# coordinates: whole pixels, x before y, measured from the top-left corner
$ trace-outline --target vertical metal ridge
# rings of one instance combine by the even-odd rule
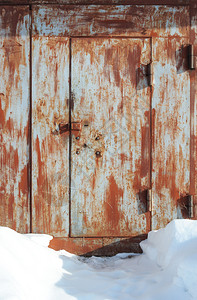
[[[29,61],[29,70],[30,74],[29,78],[30,94],[30,102],[29,121],[29,162],[30,167],[29,172],[30,180],[29,178],[30,185],[29,190],[30,188],[30,204],[29,202],[30,208],[30,232],[31,234],[33,230],[32,225],[32,202],[33,197],[32,192],[32,152],[33,154],[32,145],[32,7],[33,6],[29,5],[29,10],[30,26],[29,30],[30,36],[30,51],[29,56],[30,54]]]
[[[152,119],[152,95],[153,91],[152,89],[152,85],[150,85],[150,187],[151,191],[152,191],[152,170],[153,166],[152,157],[153,140]],[[152,206],[153,208],[152,201],[152,192],[150,193],[149,198],[150,196],[149,203],[150,207],[151,205],[150,218],[150,230],[152,230]],[[152,65],[152,36],[150,39],[150,62]]]
[[[69,40],[69,238],[71,235],[71,195],[72,197],[71,192],[71,170],[72,161],[71,152],[72,143],[71,126],[71,119],[72,95],[71,77],[72,73],[71,71],[72,63],[72,52],[71,54],[72,49],[71,38]]]
[[[190,150],[189,148],[190,154],[190,160],[189,189],[189,193],[192,194],[196,194],[196,188],[195,184],[196,180],[196,160],[195,156],[197,150],[195,144],[195,127],[196,123],[195,116],[196,111],[195,106],[195,97],[196,99],[195,92],[195,87],[196,71],[194,70],[189,72],[189,77],[190,83],[189,81],[190,87],[190,121],[189,119],[190,125]],[[193,6],[191,3],[189,13],[190,18],[189,35],[189,43],[192,44],[195,42],[195,37],[192,33],[192,21],[193,13],[192,8],[193,10]],[[193,48],[190,44],[188,50],[189,54],[188,61],[188,66],[191,71],[193,69],[190,69],[190,54],[194,54],[193,49]],[[195,214],[195,218],[197,217]]]

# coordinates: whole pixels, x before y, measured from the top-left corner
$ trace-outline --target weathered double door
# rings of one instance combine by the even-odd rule
[[[195,162],[190,150],[192,142],[190,138],[192,120],[194,113],[190,104],[190,74],[187,65],[187,51],[184,50],[189,42],[189,10],[188,6],[173,8],[158,6],[34,6],[30,11],[28,7],[1,7],[2,32],[1,59],[4,63],[1,72],[1,104],[2,124],[1,145],[5,148],[1,158],[2,174],[2,190],[6,196],[2,202],[2,206],[5,211],[4,224],[22,231],[29,231],[52,234],[57,237],[89,237],[93,238],[137,236],[148,232],[151,228],[158,229],[174,218],[183,218],[184,197],[194,193],[194,183],[190,180],[195,169],[190,167]],[[11,23],[11,18],[15,14],[16,23]],[[11,28],[5,26],[7,18]],[[154,73],[152,86],[150,73]]]
[[[147,226],[150,222],[149,216],[146,212],[146,203],[140,202],[139,191],[150,188],[150,89],[145,71],[151,57],[149,38],[108,38],[102,37],[82,38],[39,38],[33,39],[33,120],[34,124],[33,129],[33,175],[34,223],[37,231],[43,230],[43,226],[49,232],[54,231],[58,235],[67,234],[69,229],[71,236],[125,236],[147,232]],[[70,134],[66,125],[71,122]],[[70,213],[70,229],[68,222]]]

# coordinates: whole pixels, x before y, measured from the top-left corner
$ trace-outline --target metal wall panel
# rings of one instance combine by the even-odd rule
[[[69,139],[69,135],[58,135],[56,130],[61,122],[69,122],[69,112],[68,108],[69,96],[69,40],[66,38],[54,38],[40,37],[38,38],[33,38],[32,45],[33,45],[32,54],[33,61],[32,64],[32,80],[33,84],[32,89],[32,144],[32,213],[32,226],[33,232],[43,233],[47,233],[59,236],[67,236],[69,229]]]
[[[158,229],[163,227],[173,219],[189,217],[188,215],[184,215],[183,212],[187,203],[182,200],[190,191],[190,83],[188,65],[188,58],[187,49],[188,39],[181,39],[173,38],[169,39],[153,38],[153,55],[154,77],[152,105],[153,110],[152,114],[153,120],[153,171],[152,184],[153,190],[152,194],[153,200],[153,204],[152,223],[153,229]]]
[[[150,188],[150,90],[146,73],[146,66],[150,61],[150,39],[105,39],[101,38],[93,39],[75,39],[71,42],[72,56],[71,83],[73,99],[72,121],[82,121],[82,130],[78,141],[73,135],[72,144],[72,165],[71,174],[74,185],[71,194],[71,236],[129,236],[144,233],[150,231],[150,214],[146,207],[146,199],[140,199],[139,191]]]
[[[29,181],[29,108],[30,108],[29,101],[29,57],[30,49],[29,28],[30,24],[29,15],[29,8],[24,6],[18,7],[6,7],[0,7],[0,225],[7,226],[12,228],[21,232],[29,232],[30,228],[29,199],[30,190]]]

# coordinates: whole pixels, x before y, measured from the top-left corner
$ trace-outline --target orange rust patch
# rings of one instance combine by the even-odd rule
[[[0,96],[0,120],[1,128],[3,128],[5,123],[5,117],[4,110],[2,108],[2,99],[4,96],[5,95],[1,93]]]
[[[27,166],[29,165],[25,166],[21,172],[21,180],[19,184],[19,197],[21,192],[24,194],[27,194],[28,192],[28,172],[29,166]]]
[[[124,165],[127,160],[128,162],[128,158],[129,159],[127,155],[123,153],[119,154],[121,162],[122,167]]]
[[[37,137],[35,143],[35,148],[37,153],[38,161],[38,167],[37,188],[37,193],[35,199],[35,209],[36,219],[38,223],[42,224],[42,228],[40,228],[41,232],[44,232],[49,233],[50,231],[50,216],[51,218],[50,210],[51,196],[49,192],[48,194],[48,189],[46,173],[45,168],[46,167],[44,162],[42,161],[41,154],[40,144],[38,136]],[[47,209],[47,217],[45,214]],[[43,142],[42,144],[42,148],[44,146]]]
[[[109,225],[111,228],[111,232],[116,231],[119,224],[120,214],[119,209],[118,205],[119,206],[120,199],[124,198],[123,197],[123,189],[119,187],[118,186],[113,175],[112,174],[109,178],[109,185],[108,189],[106,193],[106,200],[104,204],[104,208],[106,217],[106,221]]]
[[[142,131],[142,135],[141,152],[141,173],[140,171],[141,178],[146,176],[149,174],[150,170],[150,131],[149,126],[143,126],[141,130]]]

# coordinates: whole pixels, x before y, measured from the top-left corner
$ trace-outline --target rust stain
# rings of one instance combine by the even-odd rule
[[[152,147],[152,151],[154,151],[155,145],[155,124],[156,112],[154,107],[152,110],[152,145],[151,145]]]
[[[131,160],[130,156],[129,158],[128,155],[124,154],[126,153],[122,153],[120,154],[119,154],[121,162],[122,167],[125,163],[126,162],[129,160]],[[131,154],[132,156],[132,153]]]
[[[134,49],[130,49],[129,48],[128,55],[129,74],[131,82],[133,83],[136,88],[137,85],[137,80],[136,76],[137,72],[137,69],[140,65],[141,51],[141,47],[138,45],[136,45],[132,48]],[[135,60],[135,64],[133,63]]]
[[[111,65],[113,69],[113,73],[116,85],[119,87],[121,83],[120,71],[119,58],[119,52],[117,48],[117,47],[112,46],[109,48],[105,49],[105,57],[104,55],[106,70],[104,71],[110,83],[111,80],[110,77],[109,65]]]
[[[142,134],[141,151],[141,170],[140,174],[141,178],[142,178],[148,175],[150,171],[150,129],[149,125],[150,115],[149,117],[150,112],[146,112],[145,115],[147,120],[147,124],[144,126],[143,126],[141,130]]]
[[[12,227],[15,231],[16,229],[16,220],[14,220],[14,212],[15,208],[14,205],[15,201],[13,193],[13,192],[12,190],[12,194],[10,194],[6,200],[7,200],[8,204],[8,219],[11,224],[12,224]]]
[[[82,255],[96,250],[103,247],[103,239],[101,238],[93,239],[95,238],[53,238],[50,242],[49,247],[56,250],[65,249],[71,253],[74,253],[78,255]]]
[[[41,150],[42,148],[44,152],[45,146],[43,142],[42,143],[41,147],[40,144],[39,138],[38,135],[35,141],[35,150],[37,153],[38,162],[37,164],[38,168],[37,187],[37,194],[36,194],[34,199],[35,203],[34,202],[35,208],[35,213],[37,222],[42,224],[43,228],[41,230],[48,233],[50,232],[50,211],[51,195],[48,191],[48,186],[45,161],[44,163],[41,156]],[[46,216],[45,212],[47,208],[47,214]]]
[[[137,193],[141,190],[142,190],[141,179],[140,175],[141,165],[141,159],[137,159],[139,160],[135,160],[135,170],[133,182],[133,188],[136,194]],[[133,165],[131,162],[131,172],[133,168]]]
[[[1,26],[5,31],[6,32],[7,30],[8,36],[13,37],[14,37],[20,34],[17,30],[19,25],[25,24],[25,20],[24,19],[27,14],[28,10],[28,8],[27,6],[21,7],[17,7],[17,9],[16,10],[16,6],[10,6],[9,8],[7,7],[1,7],[0,9],[0,13],[2,20]],[[8,30],[9,28],[9,32]]]
[[[5,95],[1,93],[0,95],[0,120],[1,128],[3,128],[5,123],[5,117],[4,110],[2,108],[2,99],[1,98],[5,97],[3,96]]]
[[[105,214],[106,218],[106,223],[107,221],[108,226],[110,226],[110,231],[117,231],[117,227],[121,224],[119,224],[120,216],[120,210],[119,205],[120,201],[123,197],[123,189],[117,185],[116,181],[113,175],[112,174],[109,178],[109,185],[106,194],[106,199],[104,205]]]
[[[21,172],[21,181],[19,183],[19,197],[21,196],[20,193],[21,195],[21,191],[23,195],[28,194],[29,188],[29,164],[23,168]]]
[[[120,238],[112,238],[114,237],[106,238],[53,238],[50,242],[49,247],[57,251],[63,249],[69,252],[77,255],[90,256],[112,256],[118,253],[137,253],[141,252],[139,244],[141,241],[147,238],[147,234],[141,234],[143,235],[138,235],[134,237]]]
[[[33,7],[34,12],[33,29],[33,34],[36,35],[40,34],[41,35],[49,34],[52,36],[56,35],[63,36],[89,36],[108,35],[137,36],[168,36],[172,35],[176,36],[187,35],[189,27],[189,7],[176,7],[172,9],[167,6],[146,5],[142,6],[131,5],[119,6],[113,5],[97,6],[62,6],[54,5],[53,8],[44,6],[38,7]],[[176,32],[173,28],[177,28]],[[56,24],[59,24],[58,29]]]

